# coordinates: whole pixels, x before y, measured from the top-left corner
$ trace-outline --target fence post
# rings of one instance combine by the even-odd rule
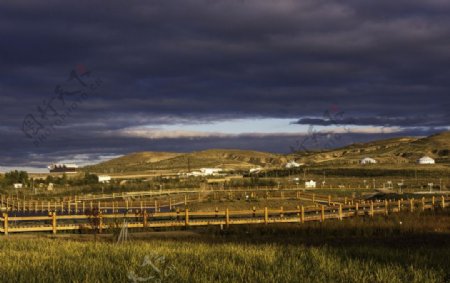
[[[187,208],[185,208],[185,226],[187,227],[189,224],[189,209]]]
[[[264,223],[267,224],[268,224],[268,209],[266,206],[264,209]]]
[[[8,226],[9,222],[8,224],[8,214],[6,213],[3,214],[4,222],[4,234],[7,235],[8,235],[8,228],[9,230]]]
[[[401,212],[401,200],[398,200],[398,212]]]
[[[422,211],[425,211],[425,197],[422,197],[421,203],[422,207]]]
[[[373,217],[374,215],[374,205],[373,201],[370,201],[370,216]]]
[[[300,217],[301,223],[304,223],[305,221],[305,210],[303,205],[301,206]]]
[[[339,204],[339,220],[341,220],[342,222],[343,218],[343,213],[342,204]]]
[[[389,203],[387,199],[385,199],[385,215],[387,216],[389,213]]]
[[[414,210],[414,198],[410,199],[410,212],[413,212]]]
[[[229,210],[230,209],[226,208],[226,226],[228,229],[229,225]]]
[[[56,234],[57,232],[57,220],[56,211],[52,213],[52,230],[53,234]]]
[[[145,209],[143,212],[143,227],[146,228],[147,226],[147,212]]]
[[[440,197],[442,198],[442,208],[445,208],[445,204],[446,206],[445,201],[445,197],[444,196]]]
[[[331,195],[328,195],[328,204],[330,207],[331,203]]]
[[[321,205],[321,222],[324,222],[325,220],[325,212],[324,205]]]
[[[432,209],[434,209],[435,205],[435,196],[432,196]]]
[[[101,234],[103,230],[103,218],[102,213],[99,209],[99,233]]]

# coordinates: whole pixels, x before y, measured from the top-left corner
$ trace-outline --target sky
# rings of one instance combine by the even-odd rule
[[[442,0],[353,1],[305,0],[282,1],[268,0],[64,1],[16,1],[0,1],[0,172],[14,168],[45,168],[49,163],[70,162],[82,165],[94,163],[137,151],[167,151],[186,152],[215,148],[235,148],[287,153],[296,150],[308,150],[337,147],[353,143],[400,136],[424,136],[447,130],[450,124],[450,2]]]

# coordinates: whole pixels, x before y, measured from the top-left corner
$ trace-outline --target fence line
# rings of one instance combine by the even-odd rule
[[[20,232],[35,232],[48,231],[55,234],[59,231],[90,230],[96,230],[100,233],[106,229],[120,228],[120,224],[126,218],[128,228],[146,228],[189,227],[214,225],[227,226],[231,225],[254,224],[297,223],[302,223],[312,221],[324,221],[328,219],[336,219],[343,220],[344,218],[368,215],[372,217],[377,214],[387,215],[404,210],[412,212],[418,209],[423,211],[427,209],[443,208],[447,207],[449,198],[443,196],[439,198],[433,197],[429,199],[387,200],[381,201],[359,202],[347,204],[311,206],[298,206],[293,210],[285,210],[281,208],[277,210],[269,210],[268,208],[236,211],[232,211],[228,209],[205,212],[199,211],[191,211],[186,207],[182,212],[179,208],[174,212],[152,212],[145,209],[137,213],[115,213],[103,214],[100,208],[88,215],[59,215],[55,212],[51,212],[48,216],[28,216],[12,217],[5,212],[0,220],[3,224],[0,232],[6,234]]]
[[[332,198],[331,195],[323,195],[296,190],[276,191],[263,190],[263,191],[240,191],[211,191],[180,194],[172,195],[151,199],[144,198],[139,200],[129,199],[126,198],[117,200],[103,201],[99,200],[95,201],[89,201],[81,200],[77,197],[63,201],[52,201],[26,200],[1,196],[0,203],[4,210],[8,212],[50,212],[54,211],[65,212],[83,213],[88,209],[92,210],[94,207],[101,208],[115,212],[122,210],[135,210],[152,209],[157,211],[164,207],[170,210],[174,207],[181,205],[187,206],[189,203],[200,202],[206,199],[219,200],[225,198],[230,200],[237,199],[245,199],[250,201],[262,198],[268,200],[302,200],[320,204],[334,205],[354,203],[355,199],[346,197],[340,198]]]

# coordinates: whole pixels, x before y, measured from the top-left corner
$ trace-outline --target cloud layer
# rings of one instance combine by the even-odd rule
[[[288,118],[299,125],[299,137],[307,133],[301,125],[332,126],[338,128],[345,125],[380,127],[398,127],[396,134],[422,135],[439,131],[450,125],[449,107],[450,73],[450,2],[435,0],[427,1],[409,0],[368,2],[307,0],[300,1],[242,0],[129,1],[125,2],[112,1],[18,1],[0,2],[0,57],[0,99],[2,107],[0,114],[0,165],[38,165],[86,153],[94,159],[99,155],[118,154],[140,150],[189,150],[210,147],[245,147],[249,144],[261,149],[284,152],[293,141],[280,134],[276,140],[273,136],[256,139],[240,135],[234,137],[183,132],[181,128],[168,138],[167,133],[152,136],[151,142],[145,135],[123,135],[125,129],[145,127],[157,128],[162,124],[191,124],[240,118]],[[91,78],[101,79],[101,85],[76,107],[61,124],[55,125],[38,148],[22,131],[24,118],[28,114],[39,115],[38,108],[53,98],[58,84],[78,91],[75,80],[67,81],[73,68],[81,74],[80,65],[91,71]],[[336,119],[331,119],[323,113],[345,113]],[[367,133],[362,139],[379,138],[379,134]],[[67,103],[75,101],[76,96],[67,96]]]

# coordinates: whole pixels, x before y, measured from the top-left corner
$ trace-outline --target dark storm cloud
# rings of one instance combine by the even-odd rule
[[[137,138],[113,137],[105,135],[108,131],[137,126],[204,121],[248,117],[266,117],[291,118],[301,124],[330,125],[321,115],[334,104],[347,114],[339,124],[405,127],[405,131],[411,134],[434,131],[450,125],[449,109],[450,71],[450,4],[446,1],[325,1],[319,0],[297,1],[246,0],[208,1],[73,1],[18,1],[0,2],[0,101],[2,106],[0,114],[0,164],[33,162],[40,153],[49,160],[82,153],[97,155],[122,153],[147,149],[172,149],[166,141],[150,141]],[[65,81],[76,64],[83,64],[103,81],[101,88],[84,103],[37,148],[20,131],[24,115],[35,112],[38,105],[53,96],[56,85]],[[237,139],[226,138],[214,145],[244,147],[245,137]],[[266,137],[265,148],[281,152],[291,141],[270,142]],[[184,150],[210,146],[206,142],[180,140]]]

